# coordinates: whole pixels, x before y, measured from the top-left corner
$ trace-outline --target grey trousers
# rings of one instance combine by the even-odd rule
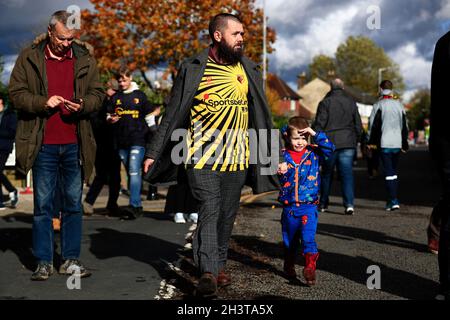
[[[192,194],[199,203],[199,211],[197,227],[193,237],[193,255],[194,261],[199,269],[200,273],[210,272],[217,277],[219,271],[225,267],[229,243],[234,223],[239,206],[241,191],[245,181],[247,171],[225,172],[214,171],[205,169],[201,170],[189,168],[187,172],[188,181],[191,188]]]

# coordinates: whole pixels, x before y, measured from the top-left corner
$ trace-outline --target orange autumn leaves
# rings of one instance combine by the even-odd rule
[[[94,11],[82,10],[82,39],[93,45],[95,49],[95,54],[102,72],[117,68],[124,63],[132,70],[136,69],[145,71],[161,62],[167,62],[169,66],[169,72],[173,73],[181,61],[205,48],[210,42],[208,34],[208,27],[209,19],[214,15],[221,12],[237,13],[245,25],[246,55],[260,64],[262,60],[263,38],[263,12],[255,7],[255,0],[162,0],[158,1],[148,0],[90,0],[94,7]],[[271,45],[275,40],[275,31],[269,28],[267,33],[268,37],[268,53],[273,50]]]

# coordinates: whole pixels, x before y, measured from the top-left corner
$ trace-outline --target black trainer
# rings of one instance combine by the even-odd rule
[[[39,263],[36,269],[33,273],[31,277],[31,280],[36,281],[44,281],[48,279],[53,273],[54,272],[53,265],[48,263],[41,263],[43,262]]]
[[[123,212],[122,218],[129,220],[133,220],[138,218],[142,216],[143,212],[143,208],[142,207],[138,207],[128,206]]]
[[[89,277],[91,274],[81,262],[77,259],[68,259],[60,266],[59,270],[59,274],[66,275],[74,275],[72,274],[78,275],[82,278],[87,277]]]

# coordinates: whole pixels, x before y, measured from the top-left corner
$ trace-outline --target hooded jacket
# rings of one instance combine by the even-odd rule
[[[193,100],[205,71],[208,57],[209,47],[197,55],[184,61],[178,71],[171,93],[170,100],[166,108],[166,112],[160,125],[155,135],[147,146],[146,157],[156,160],[149,171],[145,174],[144,179],[153,184],[160,182],[169,182],[177,179],[177,172],[171,159],[172,147],[176,144],[171,139],[172,133],[178,128],[189,128],[190,110]],[[279,189],[278,178],[273,174],[265,175],[263,168],[269,169],[273,165],[277,166],[279,161],[283,161],[281,150],[281,141],[278,133],[274,138],[275,144],[273,149],[278,152],[271,157],[278,163],[272,164],[273,160],[267,164],[260,160],[265,156],[270,155],[273,126],[269,109],[263,89],[263,82],[260,67],[244,56],[241,61],[249,81],[249,129],[255,129],[259,142],[257,146],[250,150],[250,158],[257,156],[257,162],[249,165],[246,184],[252,187],[253,193],[260,193]],[[266,132],[259,132],[260,129],[267,129],[267,139],[261,139],[261,133],[265,136]]]
[[[288,172],[279,176],[281,185],[281,189],[277,200],[285,206],[299,206],[302,204],[318,204],[318,196],[320,189],[320,182],[319,169],[321,161],[331,156],[335,148],[333,144],[323,132],[317,132],[313,138],[316,145],[306,145],[306,151],[299,164],[296,164],[287,150],[284,151],[284,157],[288,165]]]
[[[46,72],[44,50],[48,40],[48,35],[42,35],[35,39],[31,46],[25,49],[20,53],[12,72],[9,87],[9,92],[12,103],[18,112],[18,122],[15,140],[16,144],[16,168],[20,173],[25,174],[31,169],[42,144],[46,122],[51,114],[45,107],[48,97],[48,86]],[[74,73],[74,98],[83,99],[83,109],[78,113],[74,115],[77,119],[77,132],[81,163],[83,168],[84,178],[89,179],[94,166],[96,146],[89,118],[89,114],[100,109],[104,96],[104,90],[99,78],[99,74],[96,62],[93,56],[92,47],[85,43],[75,40],[72,44],[72,49],[76,59]]]

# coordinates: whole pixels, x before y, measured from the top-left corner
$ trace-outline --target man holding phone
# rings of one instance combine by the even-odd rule
[[[88,115],[100,108],[104,95],[96,63],[89,46],[75,39],[76,31],[69,25],[71,14],[65,11],[57,11],[51,17],[46,35],[37,38],[32,45],[21,52],[11,75],[9,91],[13,104],[18,111],[18,126],[16,136],[16,169],[24,175],[32,168],[34,195],[33,244],[33,253],[37,261],[37,267],[30,280],[46,280],[53,272],[53,243],[52,218],[55,212],[54,203],[57,187],[62,194],[61,261],[59,273],[69,275],[76,271],[82,278],[91,274],[79,260],[82,230],[82,211],[81,200],[83,179],[89,179],[93,169],[96,148]],[[61,179],[56,179],[59,171]]]

